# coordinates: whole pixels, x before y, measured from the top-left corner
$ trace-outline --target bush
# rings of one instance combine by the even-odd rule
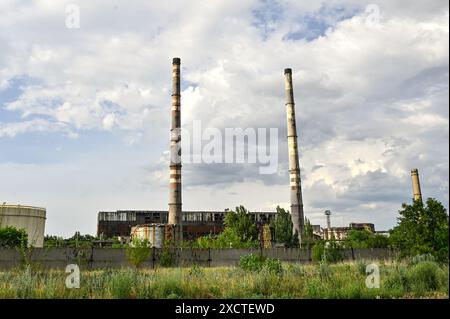
[[[171,267],[175,265],[176,261],[175,251],[172,249],[171,249],[170,245],[165,245],[161,250],[158,258],[160,266],[165,267]]]
[[[113,272],[110,279],[110,283],[109,290],[112,297],[116,299],[126,299],[132,297],[132,289],[135,283],[135,273],[129,270],[123,271]]]
[[[147,240],[142,240],[135,238],[126,249],[126,255],[128,260],[131,264],[137,268],[139,268],[141,264],[151,256],[152,252],[152,251]]]
[[[0,228],[0,247],[10,248],[19,247],[26,247],[28,243],[28,236],[25,230],[23,229],[18,229],[14,227],[10,226],[6,226],[8,227]]]
[[[367,261],[363,259],[359,259],[358,261],[357,259],[356,266],[357,268],[359,273],[362,275],[366,275],[366,271],[368,263]]]
[[[325,246],[324,242],[319,242],[315,244],[312,249],[312,259],[313,261],[318,263],[322,261],[322,258],[324,254],[325,250]]]
[[[267,271],[267,272],[279,274],[283,272],[283,269],[281,261],[277,259],[267,258],[263,266],[263,270]]]
[[[258,271],[262,270],[263,267],[266,260],[266,259],[263,255],[259,254],[248,254],[250,255],[245,255],[240,257],[240,260],[239,265],[243,270],[250,271]]]
[[[283,270],[281,261],[277,259],[267,258],[259,254],[248,254],[250,255],[241,256],[240,260],[239,265],[243,270],[250,271],[259,272],[263,270],[268,272],[280,274]]]
[[[395,269],[391,270],[388,274],[385,282],[385,286],[387,289],[400,291],[402,293],[409,290],[409,281],[407,269],[403,266],[401,266],[397,265]]]
[[[312,260],[316,262],[336,262],[342,260],[343,258],[339,244],[334,241],[330,241],[328,242],[319,242],[314,245],[312,251]]]
[[[411,269],[408,276],[411,283],[411,287],[415,292],[432,291],[437,290],[440,286],[440,280],[443,274],[437,263],[430,261],[425,261],[417,264]]]
[[[204,272],[203,268],[197,265],[194,265],[189,269],[188,274],[191,277],[199,277],[204,276]]]

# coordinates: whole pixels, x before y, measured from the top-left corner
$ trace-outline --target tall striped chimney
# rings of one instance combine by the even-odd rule
[[[178,242],[182,240],[182,205],[181,172],[181,124],[180,109],[181,105],[180,82],[180,68],[181,62],[180,58],[173,58],[172,71],[172,96],[171,117],[170,164],[170,180],[169,203],[168,223],[174,226],[174,241]]]
[[[422,201],[422,195],[420,185],[418,169],[416,168],[411,170],[411,174],[413,191],[413,197],[414,201]]]
[[[301,186],[300,171],[298,152],[295,107],[292,80],[292,69],[285,69],[284,73],[285,77],[286,106],[287,118],[287,132],[289,155],[289,169],[291,201],[291,214],[293,225],[293,232],[297,231],[298,233],[300,245],[301,245],[301,237],[303,233],[304,223],[304,218],[302,194]]]

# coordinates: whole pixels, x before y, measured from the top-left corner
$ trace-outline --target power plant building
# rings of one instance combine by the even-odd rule
[[[115,236],[125,237],[130,236],[132,227],[147,224],[168,224],[168,211],[134,210],[120,210],[113,212],[107,212],[103,211],[98,213],[97,235],[107,238],[117,237]],[[184,240],[191,240],[203,236],[211,234],[218,234],[222,232],[224,228],[223,220],[227,211],[184,211],[182,214],[182,228]],[[249,214],[255,223],[264,225],[269,224],[271,220],[275,218],[277,212],[250,212]]]

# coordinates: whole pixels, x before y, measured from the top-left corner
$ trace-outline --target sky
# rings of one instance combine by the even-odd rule
[[[278,165],[275,174],[260,174],[257,164],[186,163],[183,167],[183,208],[187,210],[222,210],[242,205],[251,210],[273,210],[278,205],[289,209],[289,185],[283,69],[292,67],[305,216],[315,224],[325,225],[324,210],[332,210],[332,225],[343,226],[351,222],[373,222],[378,231],[395,227],[401,203],[412,201],[410,169],[419,168],[423,196],[436,198],[449,208],[449,1],[367,1],[229,0],[149,1],[101,0],[97,1],[3,0],[0,6],[0,202],[45,207],[47,211],[46,234],[69,236],[76,232],[96,234],[97,212],[124,209],[166,210],[168,205],[171,73],[172,57],[180,57],[182,62],[182,127],[189,131],[194,121],[201,121],[203,127],[224,128],[278,128]]]

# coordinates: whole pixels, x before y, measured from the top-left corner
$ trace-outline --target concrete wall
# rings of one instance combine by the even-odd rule
[[[111,268],[117,268],[130,266],[125,249],[101,248],[84,249],[66,248],[35,248],[31,254],[30,259],[34,262],[48,268],[55,268],[64,269],[69,264],[78,264],[82,269]],[[265,250],[253,249],[233,249],[219,250],[197,249],[174,249],[171,254],[176,266],[184,266],[188,267],[196,264],[207,267],[222,266],[230,266],[237,265],[241,256],[253,253],[257,254],[261,252],[266,256],[272,258],[277,258],[285,262],[306,263],[311,263],[311,252],[304,249],[293,249],[274,248]],[[342,251],[345,260],[368,259],[391,259],[394,255],[393,251],[386,249],[346,249]],[[20,265],[23,261],[23,257],[16,249],[0,249],[0,269],[8,269]],[[152,255],[143,263],[142,267],[153,267],[158,266],[161,259],[162,250],[158,249],[152,249]]]
[[[24,229],[28,235],[28,244],[37,247],[43,247],[44,236],[46,215],[46,211],[44,208],[16,205],[0,205],[0,227],[12,226],[18,229]]]

